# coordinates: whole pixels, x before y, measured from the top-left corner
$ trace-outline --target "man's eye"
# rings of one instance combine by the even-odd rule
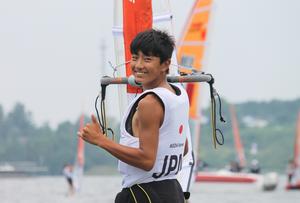
[[[147,62],[149,62],[153,59],[150,57],[146,57],[143,59]]]
[[[136,56],[132,56],[131,60],[132,59],[134,61],[138,60],[137,59],[137,57]]]

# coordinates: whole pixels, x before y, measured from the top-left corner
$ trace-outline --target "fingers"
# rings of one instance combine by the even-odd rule
[[[80,131],[77,132],[78,137],[79,137],[84,140],[85,140],[83,133]]]
[[[79,137],[85,141],[90,143],[89,139],[91,139],[89,137],[88,130],[85,126],[82,130],[77,132],[78,137]]]
[[[82,138],[84,138],[85,134],[88,134],[89,132],[89,128],[90,124],[86,124],[86,126],[81,129],[81,130],[77,132],[77,135],[81,137]]]
[[[89,123],[87,124],[86,125],[82,130],[84,133],[88,133],[89,127],[90,129],[90,124]]]

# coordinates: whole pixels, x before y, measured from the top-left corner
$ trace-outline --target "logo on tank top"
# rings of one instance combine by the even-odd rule
[[[178,155],[180,156],[176,155],[166,155],[164,159],[164,162],[162,167],[161,172],[155,173],[152,174],[152,177],[156,179],[157,179],[163,176],[167,176],[171,173],[172,175],[176,175],[182,168],[182,154]]]

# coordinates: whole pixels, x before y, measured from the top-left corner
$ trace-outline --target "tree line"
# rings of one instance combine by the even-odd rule
[[[236,104],[234,104],[236,112],[241,140],[244,147],[245,155],[248,167],[250,164],[251,160],[256,159],[258,160],[263,171],[276,171],[284,174],[288,161],[293,158],[295,134],[296,134],[296,122],[298,114],[300,110],[300,99],[296,99],[291,101],[283,101],[275,100],[267,102],[247,102]],[[231,120],[229,110],[229,103],[225,101],[222,101],[222,109],[226,123],[224,124],[220,122],[217,123],[218,127],[222,130],[224,136],[225,142],[223,146],[218,146],[216,150],[213,148],[212,144],[210,123],[201,126],[200,144],[200,148],[198,152],[199,157],[212,166],[218,168],[223,167],[231,161],[237,159],[237,155],[235,150],[233,136]],[[250,117],[262,120],[266,122],[266,126],[247,126],[243,119],[246,117]],[[251,154],[251,147],[255,142],[258,150],[256,154]],[[204,114],[207,118],[209,115],[209,109],[205,109]]]
[[[26,110],[24,105],[18,102],[6,116],[1,105],[0,108],[0,163],[14,163],[23,161],[36,163],[39,166],[44,166],[48,168],[48,175],[61,174],[63,166],[67,163],[73,163],[75,160],[77,149],[77,143],[78,141],[77,132],[79,128],[79,117],[75,123],[66,121],[59,124],[56,129],[52,129],[47,123],[39,127],[32,121],[32,113]],[[89,144],[85,144],[85,167],[88,169],[98,165],[110,166],[116,164],[116,161],[110,158],[110,156],[106,153]],[[113,119],[109,119],[109,122],[115,130],[116,135],[118,133],[117,122]],[[91,118],[85,116],[85,122]]]
[[[32,113],[26,109],[23,104],[17,103],[11,111],[5,114],[2,106],[0,104],[0,163],[10,162],[27,161],[33,162],[40,166],[44,166],[48,168],[48,175],[55,175],[60,174],[64,164],[74,162],[77,148],[77,133],[79,126],[79,117],[75,123],[68,121],[62,122],[54,129],[50,127],[47,123],[41,126],[37,126],[32,119]],[[282,101],[276,100],[268,102],[247,102],[235,104],[241,139],[243,143],[248,163],[254,158],[259,160],[261,164],[262,169],[266,171],[273,171],[284,172],[287,161],[293,157],[293,146],[296,127],[296,122],[297,114],[300,109],[300,99],[296,99],[291,101]],[[225,142],[223,146],[218,146],[216,150],[212,146],[210,122],[201,125],[201,131],[199,149],[198,154],[201,160],[205,160],[209,166],[216,168],[223,167],[232,160],[236,159],[233,140],[230,117],[228,108],[230,104],[222,99],[222,107],[223,115],[226,120],[225,124],[218,122],[217,124],[221,129],[224,135]],[[85,171],[95,171],[96,168],[115,168],[117,161],[103,150],[89,144],[85,144]],[[267,125],[262,127],[248,127],[243,120],[246,116],[262,119],[267,121]],[[108,118],[110,125],[114,130],[117,137],[119,136],[119,122],[113,118]],[[251,143],[257,143],[258,147],[258,153],[254,156],[250,153]],[[209,119],[210,110],[209,107],[203,110],[203,115]],[[90,119],[86,116],[85,121]]]

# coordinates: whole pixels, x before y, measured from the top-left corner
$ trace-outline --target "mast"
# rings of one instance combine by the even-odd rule
[[[234,106],[232,105],[230,105],[229,108],[231,117],[232,127],[233,134],[235,146],[236,151],[240,166],[243,168],[246,166],[246,162],[244,150],[241,140],[239,130],[238,123]]]

